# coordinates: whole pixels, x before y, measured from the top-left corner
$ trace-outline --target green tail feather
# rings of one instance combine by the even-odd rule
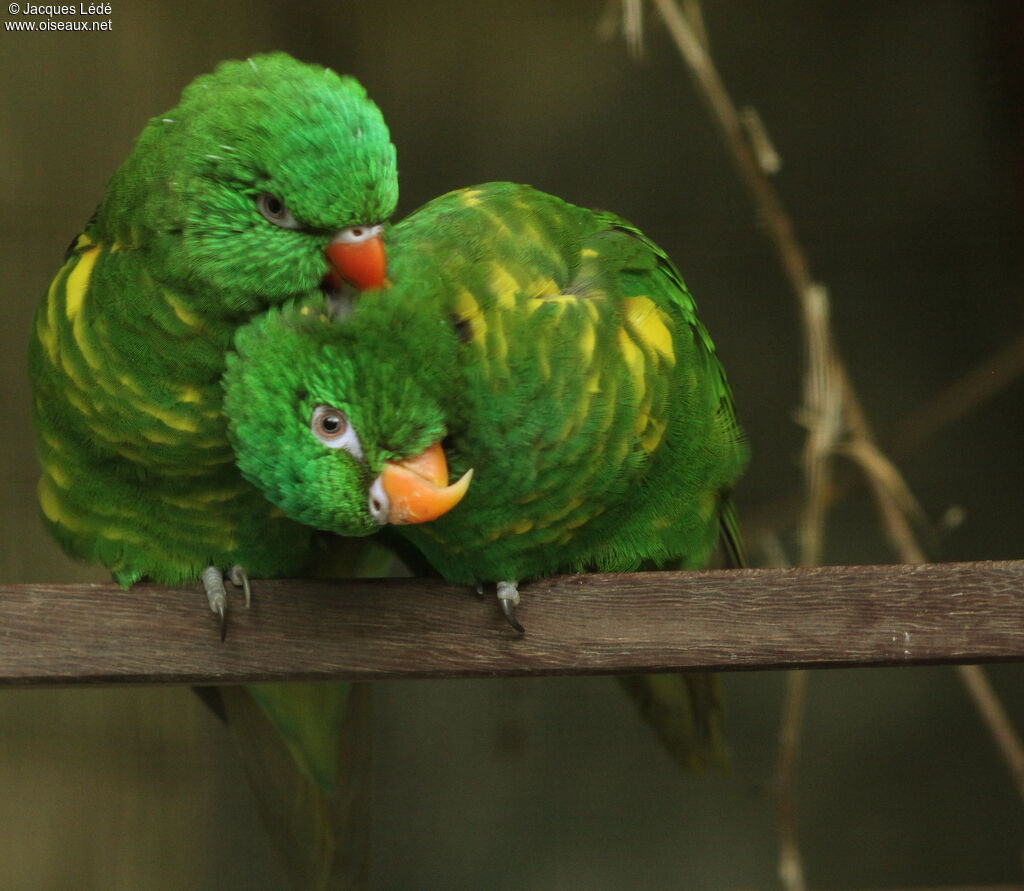
[[[372,785],[369,684],[318,683],[276,684],[221,689],[226,715],[260,812],[295,889],[344,889],[365,887],[368,878],[369,856],[370,802]]]
[[[649,724],[668,753],[681,769],[692,772],[700,772],[710,768],[726,768],[730,762],[721,737],[720,724],[722,709],[719,678],[705,671],[675,674],[629,675],[617,679],[631,699],[645,722]]]
[[[319,682],[262,684],[220,689],[226,719],[243,762],[264,823],[296,889],[360,888],[366,884],[369,855],[369,841],[372,744],[370,721],[371,685],[364,683]],[[390,549],[373,540],[330,537],[323,541],[311,573],[316,577],[380,577],[396,573],[396,558]]]
[[[618,680],[646,723],[650,726],[675,762],[685,771],[700,772],[710,768],[726,769],[730,762],[720,725],[723,709],[719,676],[706,672],[621,676]],[[720,539],[727,562],[736,569],[746,566],[745,551],[734,504],[729,493],[723,493],[720,508]]]

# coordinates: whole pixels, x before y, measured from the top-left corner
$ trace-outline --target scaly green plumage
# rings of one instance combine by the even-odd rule
[[[145,577],[168,584],[195,581],[205,566],[243,565],[254,577],[295,572],[307,557],[309,532],[281,516],[238,474],[226,436],[218,383],[235,327],[263,309],[315,293],[327,269],[323,250],[338,228],[378,221],[392,212],[397,194],[394,154],[381,115],[354,80],[276,54],[225,64],[187,87],[178,107],[150,121],[127,160],[115,174],[94,217],[75,242],[37,313],[31,347],[31,368],[42,475],[39,494],[48,527],[70,554],[108,566],[123,585]],[[263,193],[278,196],[301,223],[301,229],[280,228],[261,215],[256,200]]]
[[[557,571],[592,569],[623,571],[679,558],[690,567],[704,564],[718,537],[722,505],[747,460],[724,375],[679,274],[661,251],[629,224],[609,214],[586,211],[525,187],[493,184],[440,197],[392,229],[389,243],[391,289],[364,296],[351,318],[340,324],[310,309],[271,314],[239,332],[227,379],[227,408],[239,463],[244,473],[295,519],[348,535],[368,534],[378,528],[367,507],[366,491],[387,460],[406,457],[443,438],[453,477],[472,467],[475,475],[463,502],[431,523],[398,527],[447,579],[468,582],[532,577]],[[364,460],[324,448],[307,429],[314,406],[325,404],[341,409],[360,438]]]
[[[375,224],[392,214],[397,195],[395,153],[381,114],[356,81],[277,53],[223,63],[185,88],[178,106],[150,121],[113,177],[94,216],[72,245],[35,318],[30,354],[41,476],[39,495],[46,525],[70,555],[105,565],[125,588],[143,577],[166,583],[194,583],[207,566],[219,572],[239,563],[252,577],[294,575],[310,557],[311,531],[282,515],[238,472],[226,434],[220,379],[236,327],[269,308],[315,295],[329,266],[323,251],[341,229]],[[227,710],[255,734],[240,737],[263,807],[278,814],[276,830],[305,887],[319,887],[335,871],[347,870],[344,833],[347,802],[340,802],[335,754],[349,694],[345,685],[252,688],[274,731],[246,717],[245,701],[226,695]]]
[[[294,519],[346,535],[368,535],[378,528],[370,506],[371,488],[386,466],[442,441],[453,477],[475,472],[464,500],[432,522],[397,527],[448,580],[470,583],[527,579],[558,571],[626,571],[669,564],[692,568],[705,565],[724,525],[738,543],[729,492],[748,460],[722,368],[679,273],[662,251],[634,227],[612,214],[584,210],[524,186],[496,183],[443,195],[394,227],[388,238],[390,289],[364,295],[349,318],[339,324],[313,305],[270,313],[240,331],[226,377],[226,408],[241,471]],[[649,720],[662,702],[689,698],[697,726],[716,698],[708,686],[696,680],[681,697],[651,684],[640,694]],[[317,406],[328,406],[345,418],[359,447],[327,449],[310,427]],[[693,736],[708,735],[707,727],[694,726]]]

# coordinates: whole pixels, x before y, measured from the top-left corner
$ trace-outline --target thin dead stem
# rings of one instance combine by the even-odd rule
[[[956,668],[975,705],[983,712],[986,723],[992,734],[1010,769],[1019,794],[1024,799],[1024,750],[1022,750],[1020,738],[1012,724],[1001,701],[994,692],[986,675],[978,665],[958,665]]]
[[[1024,335],[1020,335],[1012,342],[968,371],[932,399],[909,414],[888,439],[891,453],[902,456],[913,453],[944,428],[959,420],[996,395],[1024,374]]]
[[[1024,375],[1024,335],[1020,335],[1012,342],[967,371],[925,403],[907,415],[883,440],[888,454],[897,457],[912,455],[944,429],[962,419],[996,396]],[[760,542],[769,534],[778,538],[781,530],[789,527],[802,516],[804,501],[803,493],[791,492],[776,501],[745,512],[744,525],[752,540]],[[862,475],[854,479],[850,473],[837,474],[830,492],[831,504],[836,503],[868,479]],[[915,507],[909,514],[920,518],[922,526],[928,526],[921,511]]]
[[[800,742],[806,698],[808,675],[807,671],[791,670],[786,673],[786,693],[779,738],[776,774],[777,788],[777,803],[780,825],[778,872],[781,883],[787,891],[803,891],[806,887],[798,841],[797,798],[796,792]]]
[[[835,457],[845,455],[859,467],[871,488],[887,538],[904,563],[924,562],[924,556],[909,519],[921,513],[901,474],[878,445],[830,332],[828,291],[812,278],[807,257],[795,234],[794,226],[769,176],[773,165],[764,163],[770,144],[755,112],[738,112],[711,58],[698,0],[684,0],[685,10],[674,0],[652,0],[697,84],[700,95],[705,100],[740,173],[751,192],[760,217],[774,245],[784,271],[799,301],[807,355],[803,404],[797,416],[807,430],[803,456],[806,493],[800,524],[800,555],[803,565],[819,564],[822,556],[826,515],[832,499],[832,477]],[[779,747],[780,877],[787,891],[801,891],[805,886],[797,836],[796,783],[800,733],[807,685],[805,673],[789,672]],[[1024,798],[1024,748],[980,667],[964,665],[958,673],[1005,759]],[[942,405],[923,424],[952,411]],[[624,0],[625,13],[636,0]],[[753,119],[759,124],[753,132],[749,124]],[[1024,365],[1024,344],[1019,361]]]

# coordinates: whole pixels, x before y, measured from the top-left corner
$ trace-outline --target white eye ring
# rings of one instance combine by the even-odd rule
[[[319,442],[328,448],[335,449],[343,449],[357,459],[362,460],[363,452],[360,441],[355,429],[348,421],[342,412],[328,405],[317,405],[313,411],[310,423],[311,432]]]
[[[255,199],[257,208],[263,217],[276,226],[286,229],[299,229],[303,226],[291,213],[283,201],[271,193],[260,193]]]
[[[380,224],[369,226],[353,226],[342,229],[337,233],[333,239],[334,243],[357,244],[363,242],[375,237],[379,236],[383,228]]]

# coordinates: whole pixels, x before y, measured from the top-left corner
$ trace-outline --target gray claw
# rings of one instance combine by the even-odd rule
[[[511,581],[498,581],[497,586],[497,595],[503,614],[514,629],[520,633],[525,633],[525,629],[516,617],[515,608],[521,600],[518,590],[518,580]]]
[[[203,570],[201,578],[211,611],[218,616],[221,640],[225,640],[226,632],[226,617],[227,595],[221,571],[216,566],[209,566]]]
[[[245,570],[241,565],[235,564],[229,571],[228,578],[236,587],[240,585],[243,589],[246,609],[251,606],[251,591],[249,579]]]
[[[482,582],[477,582],[475,590],[476,592],[476,596],[480,599],[482,599],[484,595],[484,587]]]

